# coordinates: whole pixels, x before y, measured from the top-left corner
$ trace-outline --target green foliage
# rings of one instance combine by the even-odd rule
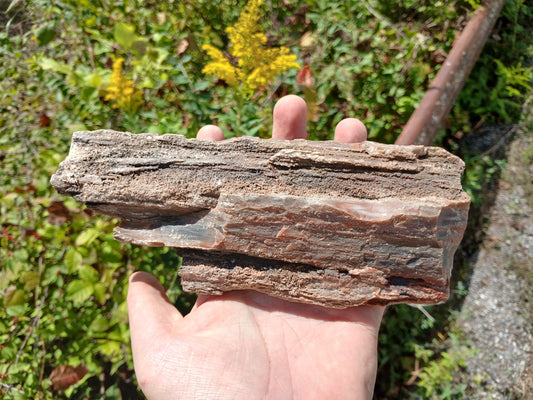
[[[454,114],[456,121],[461,122],[461,113],[467,113],[471,117],[465,120],[466,125],[461,125],[455,129],[468,130],[472,118],[493,121],[509,121],[518,120],[521,110],[523,95],[532,89],[531,82],[533,82],[533,67],[523,67],[519,60],[515,65],[507,66],[498,59],[483,57],[476,65],[476,69],[473,73],[477,78],[471,80],[461,93]]]
[[[1,373],[8,376],[1,383],[21,387],[25,398],[59,398],[48,389],[51,383],[48,377],[51,368],[61,365],[86,365],[89,371],[86,379],[95,380],[103,373],[103,361],[107,361],[112,374],[124,365],[132,367],[126,309],[127,278],[134,268],[146,268],[150,262],[149,269],[155,272],[168,284],[176,278],[176,270],[172,271],[167,266],[180,264],[178,258],[168,249],[149,249],[131,248],[113,240],[112,229],[116,222],[105,218],[89,219],[73,200],[59,200],[49,189],[38,187],[39,176],[33,178],[34,188],[14,187],[20,191],[16,196],[4,195],[0,203],[3,232],[0,256],[3,262],[0,280],[0,291],[5,294],[0,299],[2,313],[0,319],[0,358],[6,361],[0,368]],[[75,397],[84,393],[93,397],[96,387],[71,388],[64,394]],[[12,390],[6,393],[7,398],[17,392]],[[63,218],[59,226],[57,218]]]
[[[249,102],[237,97],[231,87],[200,73],[209,59],[200,47],[208,41],[219,48],[228,48],[227,27],[236,24],[245,1],[158,1],[30,0],[24,3],[12,1],[5,28],[0,31],[0,272],[0,392],[5,399],[56,399],[109,398],[141,398],[133,381],[125,298],[129,276],[134,269],[152,271],[169,290],[167,294],[183,313],[189,311],[195,296],[182,293],[177,272],[180,260],[171,249],[134,247],[114,241],[112,231],[117,222],[84,209],[76,201],[55,194],[48,181],[68,151],[72,131],[87,129],[111,128],[136,132],[177,133],[192,136],[203,125],[213,123],[222,127],[227,137],[242,134],[269,137],[272,106],[280,96],[289,92],[303,95],[310,104],[310,134],[313,139],[331,139],[335,124],[346,115],[364,119],[373,139],[391,142],[417,105],[454,38],[454,26],[448,22],[458,20],[478,5],[477,1],[456,2],[402,1],[271,1],[263,21],[269,45],[289,47],[310,70],[313,82],[309,87],[298,84],[296,71],[291,71],[266,90],[256,91]],[[423,362],[419,394],[437,385],[444,372],[462,365],[455,355],[438,356],[443,347],[427,345],[452,316],[443,308],[430,308],[434,321],[409,306],[397,306],[388,312],[380,339],[380,375],[376,391],[391,397],[409,392],[408,384],[417,357]],[[475,73],[478,79],[467,82],[464,96],[460,102],[457,121],[474,120],[491,115],[512,117],[511,105],[519,94],[516,89],[529,87],[531,71],[522,59],[510,65],[497,56],[495,61],[484,58]],[[142,95],[142,106],[136,111],[118,108],[105,98],[112,80],[112,64],[123,57],[122,73]],[[510,33],[501,29],[502,42],[512,43],[512,54],[524,52],[524,37],[530,34],[521,21],[532,13],[517,0],[508,4],[504,17],[515,22]],[[51,374],[56,367],[85,365],[89,372],[76,384],[64,390],[54,389]],[[469,166],[464,180],[473,196],[489,173],[495,173],[498,166],[487,161]],[[474,102],[480,98],[490,92],[491,102]]]
[[[475,207],[480,207],[483,200],[483,197],[488,185],[492,183],[495,176],[498,176],[501,171],[505,168],[505,161],[501,160],[495,159],[487,155],[472,155],[467,158],[467,163],[462,182],[464,190],[468,193],[471,198],[472,204]]]
[[[521,108],[525,94],[532,90],[533,74],[533,68],[524,66],[533,53],[533,32],[530,28],[533,15],[533,10],[525,5],[524,0],[513,0],[506,2],[501,16],[497,22],[494,32],[489,38],[486,48],[477,62],[456,103],[452,114],[451,131],[469,132],[471,126],[475,126],[481,121],[516,121],[520,119]]]
[[[315,77],[319,119],[311,122],[310,130],[318,139],[330,138],[336,123],[345,116],[355,116],[364,120],[371,138],[379,141],[392,142],[420,101],[427,85],[433,77],[435,69],[438,65],[438,54],[449,47],[453,38],[453,30],[444,28],[443,23],[451,18],[457,18],[457,11],[452,4],[447,7],[426,6],[433,13],[440,14],[440,19],[436,19],[432,31],[426,28],[422,20],[417,20],[414,10],[409,7],[403,8],[396,2],[379,2],[378,12],[367,2],[327,3],[309,0],[310,9],[306,16],[311,22],[307,28],[311,33],[306,37],[302,52],[302,58],[307,61]],[[332,110],[330,105],[340,100],[342,108]],[[419,15],[429,18],[423,9]],[[407,17],[412,18],[408,23],[402,19]]]
[[[109,119],[127,120],[109,105],[103,103],[99,91],[100,84],[108,78],[111,71],[90,62],[85,51],[73,52],[64,41],[84,43],[82,32],[70,17],[68,5],[56,3],[48,15],[34,2],[35,15],[25,17],[36,23],[30,31],[14,36],[0,32],[0,175],[2,179],[0,205],[0,332],[0,397],[8,399],[96,398],[99,392],[118,393],[113,398],[121,398],[119,387],[129,386],[129,392],[138,392],[137,386],[126,381],[131,374],[117,373],[132,370],[126,307],[127,278],[135,268],[154,271],[164,284],[173,288],[169,294],[182,310],[189,309],[192,297],[181,296],[181,289],[175,284],[180,260],[171,249],[143,249],[125,245],[113,240],[112,230],[116,223],[108,218],[91,216],[74,201],[56,195],[49,183],[50,176],[67,153],[71,132],[76,129],[103,127]],[[59,366],[76,366],[81,364],[87,367],[88,373],[75,385],[60,391],[54,390],[50,373]],[[67,35],[66,21],[72,24],[73,35]],[[73,2],[74,12],[80,6]],[[83,12],[89,17],[90,7]]]
[[[414,372],[418,376],[416,392],[421,395],[424,399],[441,400],[464,399],[467,395],[467,390],[474,388],[482,381],[467,382],[464,378],[464,369],[466,365],[465,361],[467,357],[471,357],[475,355],[475,350],[457,335],[452,332],[447,340],[439,342],[435,340],[429,345],[421,346],[414,343],[414,350],[417,360],[421,360],[425,365],[419,370]],[[448,347],[453,350],[447,351]]]
[[[213,79],[199,73],[208,61],[200,47],[208,41],[221,48],[227,47],[228,39],[225,28],[235,24],[239,14],[229,2],[220,1],[219,9],[232,9],[230,13],[211,12],[214,6],[203,2],[185,3],[173,8],[164,2],[150,5],[137,1],[129,1],[95,4],[88,2],[56,1],[51,9],[47,10],[34,38],[39,47],[34,60],[69,105],[69,116],[78,119],[72,122],[76,129],[106,126],[134,131],[162,132],[167,131],[191,135],[202,125],[213,122],[219,124],[228,136],[241,134],[267,136],[273,102],[282,91],[303,92],[305,88],[296,85],[296,71],[289,72],[284,79],[286,86],[280,80],[268,90],[255,93],[252,101],[243,102],[231,87],[215,85]],[[280,33],[275,40],[281,44],[301,42],[291,48],[309,65],[316,83],[307,98],[313,99],[310,131],[313,138],[331,138],[336,123],[347,114],[365,119],[372,137],[381,141],[392,141],[420,100],[438,62],[438,54],[447,51],[453,39],[453,28],[446,25],[448,20],[456,18],[459,14],[453,3],[446,7],[426,6],[417,11],[388,2],[379,3],[380,15],[366,2],[326,3],[310,1],[300,4],[288,5],[274,0],[270,23]],[[110,59],[125,58],[125,71],[143,91],[144,107],[139,113],[126,113],[110,109],[102,98],[102,92],[109,83],[111,72],[109,68]],[[382,16],[395,13],[395,9],[400,21],[392,21]],[[306,9],[305,20],[299,20],[293,15]],[[424,24],[428,17],[434,19],[430,30]],[[340,99],[344,104],[339,111],[334,106]],[[295,37],[295,32],[307,32],[301,38]],[[73,52],[64,45],[78,49]]]
[[[387,309],[380,332],[380,339],[377,390],[378,398],[449,399],[459,399],[468,398],[468,393],[474,393],[480,382],[476,379],[466,381],[464,371],[466,358],[474,356],[477,350],[454,329],[456,314],[452,306],[466,295],[465,286],[459,282],[450,302],[445,305],[423,307],[423,310],[417,311],[415,306],[399,305]]]

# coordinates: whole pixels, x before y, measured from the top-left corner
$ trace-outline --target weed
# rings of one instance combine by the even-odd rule
[[[414,349],[415,356],[419,367],[413,371],[413,377],[412,382],[416,382],[417,386],[416,393],[427,399],[443,400],[462,399],[466,397],[468,389],[480,384],[482,380],[476,379],[472,382],[465,382],[463,373],[466,366],[466,358],[471,357],[475,355],[475,350],[456,333],[451,332],[445,341],[441,336],[441,341],[434,340],[430,346],[422,346],[415,344]]]

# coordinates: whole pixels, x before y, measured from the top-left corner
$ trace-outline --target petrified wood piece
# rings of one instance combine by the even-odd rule
[[[91,209],[124,219],[115,232],[116,239],[141,245],[177,247],[184,258],[180,273],[185,290],[216,294],[235,289],[252,289],[289,300],[342,308],[366,303],[379,304],[404,302],[437,303],[447,299],[453,256],[465,229],[470,199],[461,187],[460,180],[464,165],[460,159],[439,148],[419,146],[398,146],[373,143],[351,144],[324,142],[269,140],[246,137],[219,142],[191,139],[176,135],[133,134],[102,130],[74,133],[70,153],[51,180],[57,190],[87,204]]]

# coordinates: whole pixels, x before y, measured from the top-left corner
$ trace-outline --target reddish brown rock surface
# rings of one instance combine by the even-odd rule
[[[447,300],[453,256],[465,229],[470,201],[459,182],[465,164],[441,148],[385,145],[369,142],[355,145],[332,142],[265,140],[247,137],[218,142],[187,139],[178,135],[134,134],[110,131],[76,132],[73,138],[70,154],[52,178],[52,183],[60,193],[70,195],[98,211],[125,219],[116,230],[116,239],[141,245],[177,247],[184,258],[180,273],[184,289],[204,293],[218,293],[238,289],[253,289],[290,300],[313,303],[331,307],[345,307],[366,303],[435,303]]]

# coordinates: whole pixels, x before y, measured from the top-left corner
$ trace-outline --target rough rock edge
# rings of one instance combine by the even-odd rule
[[[459,184],[464,162],[442,149],[419,146],[394,146],[369,142],[353,145],[332,142],[320,143],[304,141],[260,140],[256,138],[241,138],[220,142],[209,142],[172,135],[133,134],[104,130],[93,132],[79,132],[74,135],[71,152],[52,179],[52,183],[61,193],[71,195],[95,209],[111,215],[129,219],[126,223],[130,229],[117,228],[117,238],[134,243],[153,245],[170,245],[165,240],[145,241],[151,226],[190,227],[190,218],[216,206],[223,193],[255,193],[259,196],[284,196],[288,195],[343,200],[348,195],[363,201],[378,202],[394,199],[400,203],[392,208],[395,222],[376,238],[390,246],[399,246],[398,237],[409,237],[398,251],[407,257],[403,262],[405,274],[397,267],[388,247],[380,250],[386,256],[374,270],[366,265],[372,261],[373,240],[367,240],[364,254],[350,265],[344,258],[337,260],[322,257],[329,265],[322,265],[307,255],[292,257],[284,246],[277,255],[271,255],[268,247],[248,260],[245,268],[229,269],[233,255],[223,254],[195,264],[200,276],[193,278],[195,269],[185,265],[182,271],[185,287],[200,292],[253,288],[296,301],[302,296],[302,301],[337,307],[344,307],[373,301],[377,303],[414,302],[429,304],[441,302],[447,299],[451,259],[465,226],[469,200]],[[402,202],[451,210],[456,207],[453,227],[446,222],[450,217],[429,218],[427,223],[403,214]],[[321,267],[337,278],[326,280],[323,293],[303,289],[300,297],[294,290],[303,286],[310,287],[321,276],[316,267]],[[436,248],[429,259],[426,270],[419,270],[409,264],[409,260],[427,257],[428,249]],[[252,265],[265,263],[276,272],[266,275]],[[196,247],[206,251],[216,250],[225,253],[241,249],[221,248],[215,247]],[[293,267],[299,262],[315,264],[295,271],[282,272]],[[275,283],[287,279],[294,287],[279,288]],[[194,234],[180,231],[174,234],[193,240]],[[387,243],[396,226],[405,232],[393,234],[394,241]],[[368,222],[365,218],[351,216],[359,225]],[[216,289],[205,287],[209,281],[218,281]],[[174,247],[195,247],[188,243],[173,243]],[[281,259],[275,268],[267,257]],[[253,245],[244,240],[243,249],[254,249]],[[382,222],[376,217],[370,217],[376,227]],[[335,228],[324,225],[325,232],[336,232]],[[414,227],[406,234],[405,230],[411,223]],[[186,192],[177,182],[185,182]],[[316,253],[328,252],[327,246]],[[336,186],[331,184],[332,178],[337,180]],[[243,224],[253,223],[253,218]]]
[[[376,278],[375,271],[362,269],[357,271],[357,275],[329,268],[319,268],[302,264],[294,264],[273,260],[268,260],[236,254],[222,254],[211,252],[202,252],[190,250],[177,250],[184,260],[179,272],[184,290],[201,294],[219,295],[229,290],[253,290],[290,301],[305,303],[340,309],[366,304],[383,305],[401,303],[435,304],[446,301],[449,296],[449,285],[431,286],[424,282],[400,277]]]

